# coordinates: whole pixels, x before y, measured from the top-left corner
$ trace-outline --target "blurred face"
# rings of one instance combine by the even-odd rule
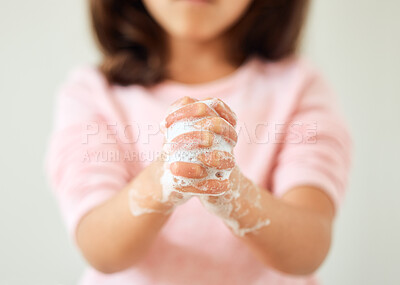
[[[148,11],[158,23],[171,37],[188,40],[205,41],[213,39],[219,36],[237,22],[244,14],[248,6],[254,0],[142,0]]]

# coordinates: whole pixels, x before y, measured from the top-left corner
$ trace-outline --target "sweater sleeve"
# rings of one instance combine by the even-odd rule
[[[75,239],[75,231],[78,223],[83,216],[96,206],[104,202],[115,194],[127,184],[129,177],[127,166],[120,158],[121,147],[117,140],[110,140],[110,126],[96,100],[103,90],[99,90],[102,86],[101,81],[97,80],[95,76],[87,76],[88,70],[75,72],[61,89],[56,99],[55,120],[54,130],[51,136],[46,159],[46,172],[52,189],[59,203],[62,215],[72,239]]]
[[[327,84],[319,75],[315,75],[308,83],[295,105],[291,119],[287,126],[284,139],[273,175],[273,191],[277,196],[281,196],[296,186],[314,186],[324,191],[333,201],[335,208],[338,208],[344,197],[347,182],[350,168],[351,146],[351,139],[347,127],[338,110],[335,98]]]

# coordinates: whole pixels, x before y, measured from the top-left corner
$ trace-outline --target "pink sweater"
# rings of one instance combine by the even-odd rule
[[[200,99],[211,97],[222,98],[238,115],[239,140],[235,150],[237,163],[245,175],[278,196],[299,185],[314,185],[324,190],[338,207],[344,196],[349,171],[351,143],[347,129],[337,109],[334,95],[320,75],[302,59],[294,58],[275,63],[252,58],[231,75],[210,83],[195,85],[188,85],[167,81],[150,88],[134,85],[128,87],[107,86],[105,79],[97,69],[90,67],[81,68],[74,72],[60,91],[57,101],[55,127],[47,158],[47,171],[69,232],[73,238],[76,225],[82,216],[95,206],[107,200],[121,189],[160,152],[164,137],[158,129],[170,103],[183,96],[188,96]],[[80,284],[85,285],[205,284],[210,285],[233,284],[318,284],[314,276],[295,277],[282,274],[267,267],[258,261],[244,244],[232,234],[219,218],[207,212],[197,199],[193,198],[177,208],[163,228],[148,254],[137,266],[116,274],[106,275],[91,269],[87,270]]]

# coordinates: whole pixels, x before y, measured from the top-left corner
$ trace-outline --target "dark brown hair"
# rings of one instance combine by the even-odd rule
[[[139,84],[146,85],[152,85],[164,79],[166,75],[165,67],[167,56],[165,41],[165,34],[162,29],[151,17],[144,6],[141,0],[90,0],[90,9],[93,29],[99,45],[104,56],[100,68],[110,83],[121,85]],[[238,63],[242,62],[250,56],[256,55],[269,60],[278,60],[296,53],[308,6],[308,0],[253,0],[247,12],[227,33],[230,39],[229,50],[232,60]]]

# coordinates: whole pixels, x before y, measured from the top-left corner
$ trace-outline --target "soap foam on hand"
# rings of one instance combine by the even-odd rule
[[[156,182],[157,179],[162,179],[164,163],[163,156],[157,158],[157,160],[148,166],[148,171],[144,174],[142,173],[138,175],[144,175],[151,176],[151,179],[156,178],[153,185],[149,178],[139,179],[141,178],[136,179],[130,184],[130,188],[128,193],[129,197],[129,203],[130,211],[133,216],[140,216],[144,214],[149,214],[154,213],[168,215],[175,209],[175,207],[185,202],[191,197],[182,193],[174,192],[167,196],[163,193],[161,185]]]
[[[161,197],[150,197],[132,189],[130,197],[132,214],[136,216],[148,213],[156,213],[169,214],[178,206],[192,197],[197,196],[206,208],[221,218],[224,222],[236,235],[241,236],[259,229],[270,224],[270,219],[260,217],[253,225],[242,225],[236,220],[249,214],[249,209],[240,204],[244,201],[248,207],[261,207],[260,200],[262,190],[247,179],[243,177],[234,161],[233,150],[237,140],[237,134],[234,128],[237,120],[235,114],[221,100],[214,99],[199,101],[186,97],[181,99],[177,105],[173,106],[166,118],[161,124],[161,128],[165,136],[165,142],[163,148],[163,173],[160,180],[162,187]],[[168,205],[168,211],[158,211],[141,206],[140,200],[154,199],[160,204]],[[231,175],[233,170],[240,175]]]
[[[204,207],[209,211],[220,217],[231,230],[236,235],[241,237],[247,234],[255,231],[271,224],[270,218],[265,217],[258,217],[258,219],[250,224],[246,224],[246,225],[239,223],[238,219],[245,217],[250,214],[250,210],[256,208],[261,209],[262,207],[260,202],[261,198],[261,192],[264,190],[256,185],[250,180],[244,177],[237,166],[232,170],[233,174],[231,177],[230,189],[222,195],[217,197],[203,196],[199,198]]]
[[[220,186],[225,186],[226,190],[230,174],[234,165],[233,148],[236,142],[234,142],[228,138],[216,133],[208,131],[213,128],[212,120],[208,120],[205,125],[200,126],[204,119],[216,117],[220,120],[224,120],[227,125],[229,124],[226,120],[221,118],[219,114],[213,107],[218,106],[221,101],[213,99],[193,103],[175,108],[167,115],[167,120],[162,123],[166,141],[163,149],[167,155],[162,182],[165,196],[168,196],[172,191],[176,191],[197,196],[202,195],[209,195],[218,196],[224,193]],[[205,175],[200,178],[190,178],[187,172],[185,176],[174,175],[171,171],[171,165],[177,162],[193,164],[201,166],[201,169],[205,169]],[[181,119],[180,109],[184,108],[190,111],[195,110],[193,104],[206,104],[208,110],[204,111],[209,116],[201,117],[196,117],[196,111]],[[220,165],[206,165],[208,161],[212,164],[213,158],[222,162]],[[205,143],[199,143],[194,141],[190,141],[190,136],[201,141],[205,139]],[[232,115],[225,117],[232,120],[236,125],[236,117]],[[176,120],[168,121],[171,116]],[[237,137],[236,132],[234,137]]]
[[[218,117],[220,121],[223,120],[214,109],[207,107],[218,102],[215,100],[208,100],[206,106],[204,102],[201,108],[197,108],[189,103],[198,102],[193,99],[186,97],[180,100],[181,106],[177,105],[173,106],[166,118],[162,123],[161,128],[165,136],[164,152],[161,159],[163,162],[163,173],[155,174],[154,177],[161,177],[162,193],[151,193],[141,190],[146,188],[136,183],[129,192],[129,198],[130,208],[132,215],[137,216],[153,213],[164,214],[168,215],[179,205],[183,203],[195,195],[205,195],[210,188],[216,193],[209,193],[209,195],[221,195],[218,181],[225,182],[226,187],[231,170],[229,166],[233,167],[234,163],[232,152],[234,143],[228,139],[229,142],[222,136],[200,128],[198,124],[207,117],[203,116],[194,116],[189,119],[180,120],[179,116],[174,118],[175,111],[186,108],[193,112],[188,115],[203,115],[198,111],[206,112],[210,116]],[[174,175],[171,171],[171,166],[174,162],[179,163],[186,162],[190,164],[200,165],[204,171],[203,179],[197,179]],[[171,142],[175,139],[180,136],[189,134],[194,132],[200,133],[202,137],[208,137],[207,143],[207,147],[199,148],[195,141],[182,138],[181,143]],[[219,155],[220,161],[224,162],[223,166],[209,167],[205,167],[212,159],[214,154]],[[198,190],[195,192],[187,191],[188,187]],[[212,125],[205,125],[204,129],[209,129],[213,127]],[[157,209],[147,206],[157,204]],[[153,171],[158,171],[162,168],[158,168]],[[219,154],[218,151],[225,151]],[[172,120],[166,121],[171,118],[172,113]],[[230,132],[235,132],[233,128]],[[236,132],[233,136],[235,139]]]

